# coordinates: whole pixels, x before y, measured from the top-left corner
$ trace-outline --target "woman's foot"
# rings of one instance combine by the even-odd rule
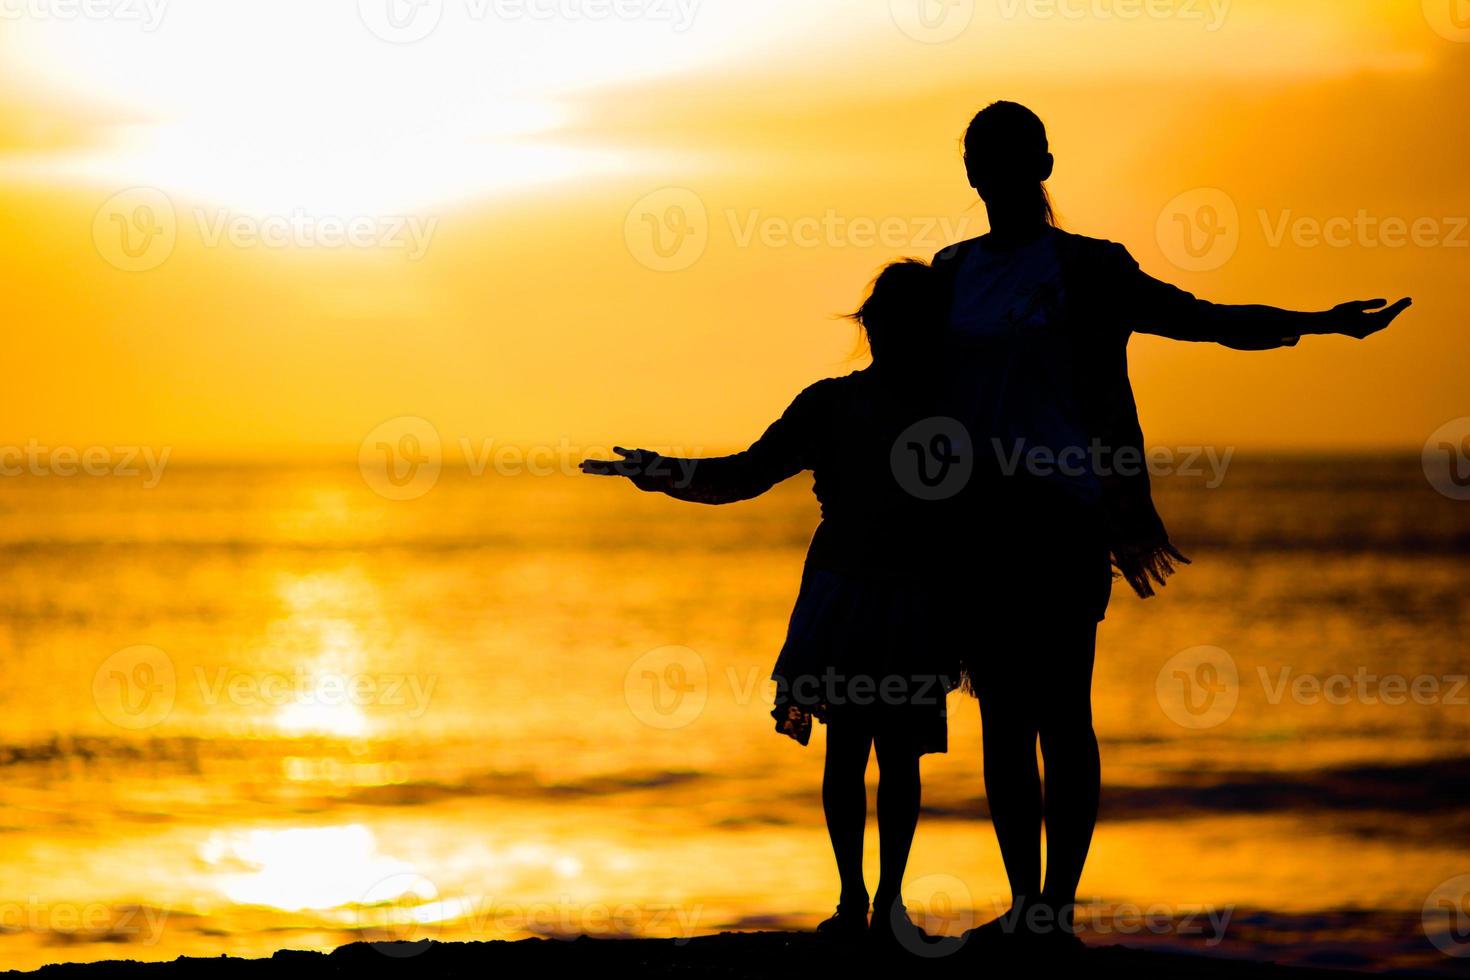
[[[841,942],[858,942],[866,937],[868,928],[867,905],[865,901],[862,906],[852,905],[838,905],[833,916],[825,920],[815,928],[818,935]]]
[[[1027,931],[1026,906],[1013,906],[997,917],[990,921],[966,931],[961,938],[963,945],[976,951],[991,950],[1020,938]]]
[[[964,933],[965,945],[973,945],[979,949],[990,949],[1009,944],[1045,953],[1062,952],[1085,949],[1085,945],[1076,935],[1071,905],[1063,906],[1061,910],[1044,900],[1031,900],[1012,907],[995,919]]]

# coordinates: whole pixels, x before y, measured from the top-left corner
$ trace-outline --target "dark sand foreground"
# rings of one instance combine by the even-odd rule
[[[1247,977],[1268,980],[1327,980],[1362,977],[1366,974],[1279,966],[1270,964],[1135,950],[1119,946],[1098,947],[1041,965],[1034,959],[1005,961],[978,948],[935,945],[917,954],[905,952],[889,965],[870,953],[843,952],[811,933],[769,933],[721,934],[689,940],[526,940],[515,942],[438,943],[352,943],[329,954],[282,951],[265,960],[182,958],[167,963],[107,962],[82,965],[55,965],[27,974],[11,971],[0,976],[76,980],[120,977],[141,980],[183,980],[189,978],[264,980],[286,976],[360,978],[599,976],[708,978],[786,976],[869,977],[891,968],[897,976],[1013,977],[1026,976],[1126,977],[1135,980],[1224,980]]]

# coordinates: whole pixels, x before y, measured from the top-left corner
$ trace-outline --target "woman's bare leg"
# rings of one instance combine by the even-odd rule
[[[980,682],[985,789],[987,801],[1012,894],[1013,907],[1020,908],[1037,898],[1041,889],[1040,843],[1043,814],[1042,788],[1036,753],[1037,727],[1023,701],[992,677]]]
[[[1045,819],[1047,834],[1047,870],[1043,895],[1048,904],[1059,912],[1072,909],[1097,820],[1100,792],[1100,760],[1097,740],[1092,726],[1091,689],[1097,624],[1088,622],[1061,632],[1049,652],[1052,680],[1045,695],[1040,737],[1045,770]]]

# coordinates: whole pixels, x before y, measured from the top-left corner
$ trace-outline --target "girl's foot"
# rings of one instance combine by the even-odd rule
[[[1066,955],[1080,952],[1086,949],[1085,943],[1076,935],[1075,916],[1075,901],[1061,903],[1053,902],[1044,898],[1039,904],[1044,911],[1037,924],[1028,929],[1028,937],[1035,948],[1044,953],[1054,955]]]
[[[869,940],[876,950],[894,952],[904,950],[917,953],[929,943],[929,938],[909,917],[900,897],[890,901],[881,900],[875,901],[872,918],[868,931]]]
[[[1075,933],[1061,929],[1053,929],[1046,932],[1035,933],[1028,936],[1030,946],[1042,954],[1061,957],[1079,954],[1087,949],[1086,945]]]
[[[867,906],[865,902],[862,907],[838,905],[833,916],[825,920],[816,927],[817,935],[843,942],[858,942],[866,936],[868,927]]]

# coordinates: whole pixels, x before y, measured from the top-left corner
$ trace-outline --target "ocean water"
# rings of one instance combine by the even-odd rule
[[[805,749],[771,732],[767,674],[781,641],[816,509],[802,479],[750,503],[710,509],[640,494],[611,480],[445,473],[425,497],[396,502],[375,494],[356,468],[177,467],[150,489],[140,479],[23,477],[0,481],[0,967],[328,947],[363,938],[506,938],[581,934],[684,936],[727,929],[808,928],[829,913],[837,892],[818,802],[821,736]],[[1094,696],[1106,778],[1102,820],[1082,890],[1089,941],[1161,945],[1209,953],[1372,968],[1409,965],[1456,974],[1470,959],[1470,658],[1470,505],[1437,495],[1413,458],[1318,459],[1236,458],[1219,487],[1186,475],[1161,481],[1159,505],[1194,563],[1148,603],[1118,592],[1101,635]],[[926,803],[905,894],[916,920],[954,934],[1004,908],[1006,883],[985,813],[976,706],[952,695],[951,753],[925,760]]]

